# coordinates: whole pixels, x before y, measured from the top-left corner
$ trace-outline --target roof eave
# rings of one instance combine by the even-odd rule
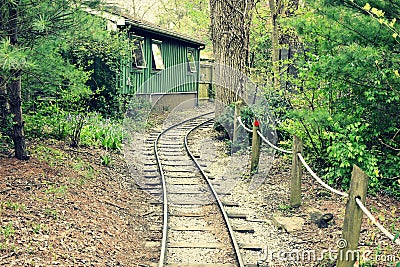
[[[167,29],[159,28],[155,26],[144,23],[140,21],[136,21],[129,18],[125,18],[126,22],[126,24],[146,30],[162,36],[171,38],[190,43],[194,44],[200,47],[200,49],[204,49],[205,45],[205,43],[200,40],[184,35],[177,33]]]

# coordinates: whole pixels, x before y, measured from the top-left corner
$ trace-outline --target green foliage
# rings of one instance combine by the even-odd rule
[[[59,166],[64,164],[67,157],[65,153],[63,151],[43,145],[37,145],[39,146],[34,146],[32,152],[37,158],[46,162],[51,166]]]
[[[276,116],[280,118],[277,122],[280,136],[289,139],[291,135],[295,134],[302,138],[305,144],[305,155],[313,161],[314,169],[318,170],[330,184],[348,188],[353,163],[359,165],[370,177],[369,189],[374,192],[381,191],[400,197],[400,184],[397,177],[400,172],[400,114],[398,110],[400,95],[398,68],[400,61],[397,36],[392,35],[400,30],[398,22],[392,19],[400,15],[392,2],[372,1],[368,5],[360,1],[343,2],[326,0],[320,1],[310,1],[305,8],[299,9],[296,16],[281,19],[283,32],[296,31],[303,48],[291,59],[281,62],[282,80],[282,87],[273,98],[268,98]],[[260,37],[256,40],[260,46],[264,44]],[[288,72],[286,66],[292,66],[294,71]]]
[[[11,237],[15,234],[15,230],[12,222],[9,223],[1,228],[0,227],[0,231],[3,235],[5,239],[7,239]]]
[[[94,114],[88,118],[86,125],[82,128],[81,135],[81,144],[85,146],[96,147],[101,147],[106,149],[117,150],[121,149],[123,140],[125,136],[125,132],[124,128],[121,123],[114,122],[108,119],[103,119],[100,114]]]
[[[101,164],[105,166],[109,166],[111,163],[111,155],[107,153],[107,154],[101,156]]]
[[[60,198],[64,197],[67,193],[67,186],[59,186],[57,187],[53,185],[50,185],[47,190],[44,191],[44,193],[49,194],[51,194],[55,196],[56,198]]]

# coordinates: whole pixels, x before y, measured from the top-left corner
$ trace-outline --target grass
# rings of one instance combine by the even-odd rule
[[[67,186],[62,186],[56,187],[52,185],[50,185],[48,189],[44,191],[47,194],[54,194],[55,197],[60,198],[61,198],[67,194]]]
[[[16,202],[7,201],[5,202],[0,203],[0,211],[4,209],[10,209],[17,212],[20,211],[24,211],[26,210],[26,206],[24,204]]]
[[[0,227],[1,234],[5,237],[3,238],[7,239],[13,236],[15,232],[15,230],[13,226],[13,224],[11,221],[10,223],[6,225],[1,228]]]
[[[50,217],[51,218],[56,220],[58,218],[58,214],[57,210],[55,210],[47,208],[46,210],[45,208],[45,212],[46,216]]]
[[[39,145],[35,147],[34,147],[32,151],[38,159],[46,162],[51,166],[63,165],[65,162],[66,158],[67,158],[65,153],[60,150],[43,145]]]

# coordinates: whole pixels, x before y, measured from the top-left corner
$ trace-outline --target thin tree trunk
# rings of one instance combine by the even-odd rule
[[[0,126],[2,130],[3,134],[11,135],[9,131],[7,131],[7,119],[10,113],[7,93],[5,81],[3,77],[0,77]]]
[[[280,70],[279,65],[279,31],[278,20],[279,12],[277,0],[269,0],[269,3],[271,15],[271,23],[272,31],[271,35],[272,47],[272,57],[273,79],[274,90],[279,90],[280,88],[279,74]]]
[[[21,80],[21,76],[22,70],[11,70],[12,75],[10,80],[7,85],[7,91],[9,99],[10,111],[13,117],[13,125],[12,138],[14,143],[15,157],[21,160],[26,160],[30,158],[27,154],[24,133],[24,125],[22,113]],[[18,45],[18,9],[19,1],[14,2],[9,2],[9,27],[8,33],[10,40],[11,45],[16,46]]]
[[[23,127],[24,129],[24,123],[22,114],[22,110],[21,83],[21,71],[16,71],[11,80],[9,86],[8,93],[9,91],[10,106],[10,110],[13,117],[13,127],[12,136],[14,144],[15,154],[15,158],[22,160],[26,160],[30,158],[27,154],[24,132]]]

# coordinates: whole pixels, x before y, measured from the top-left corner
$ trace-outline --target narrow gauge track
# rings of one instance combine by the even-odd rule
[[[232,228],[229,223],[228,217],[224,210],[223,206],[200,164],[196,161],[196,157],[190,151],[188,147],[188,135],[196,129],[212,125],[212,112],[185,120],[169,127],[159,134],[154,143],[154,152],[162,181],[163,217],[163,229],[159,267],[166,266],[244,266]]]

